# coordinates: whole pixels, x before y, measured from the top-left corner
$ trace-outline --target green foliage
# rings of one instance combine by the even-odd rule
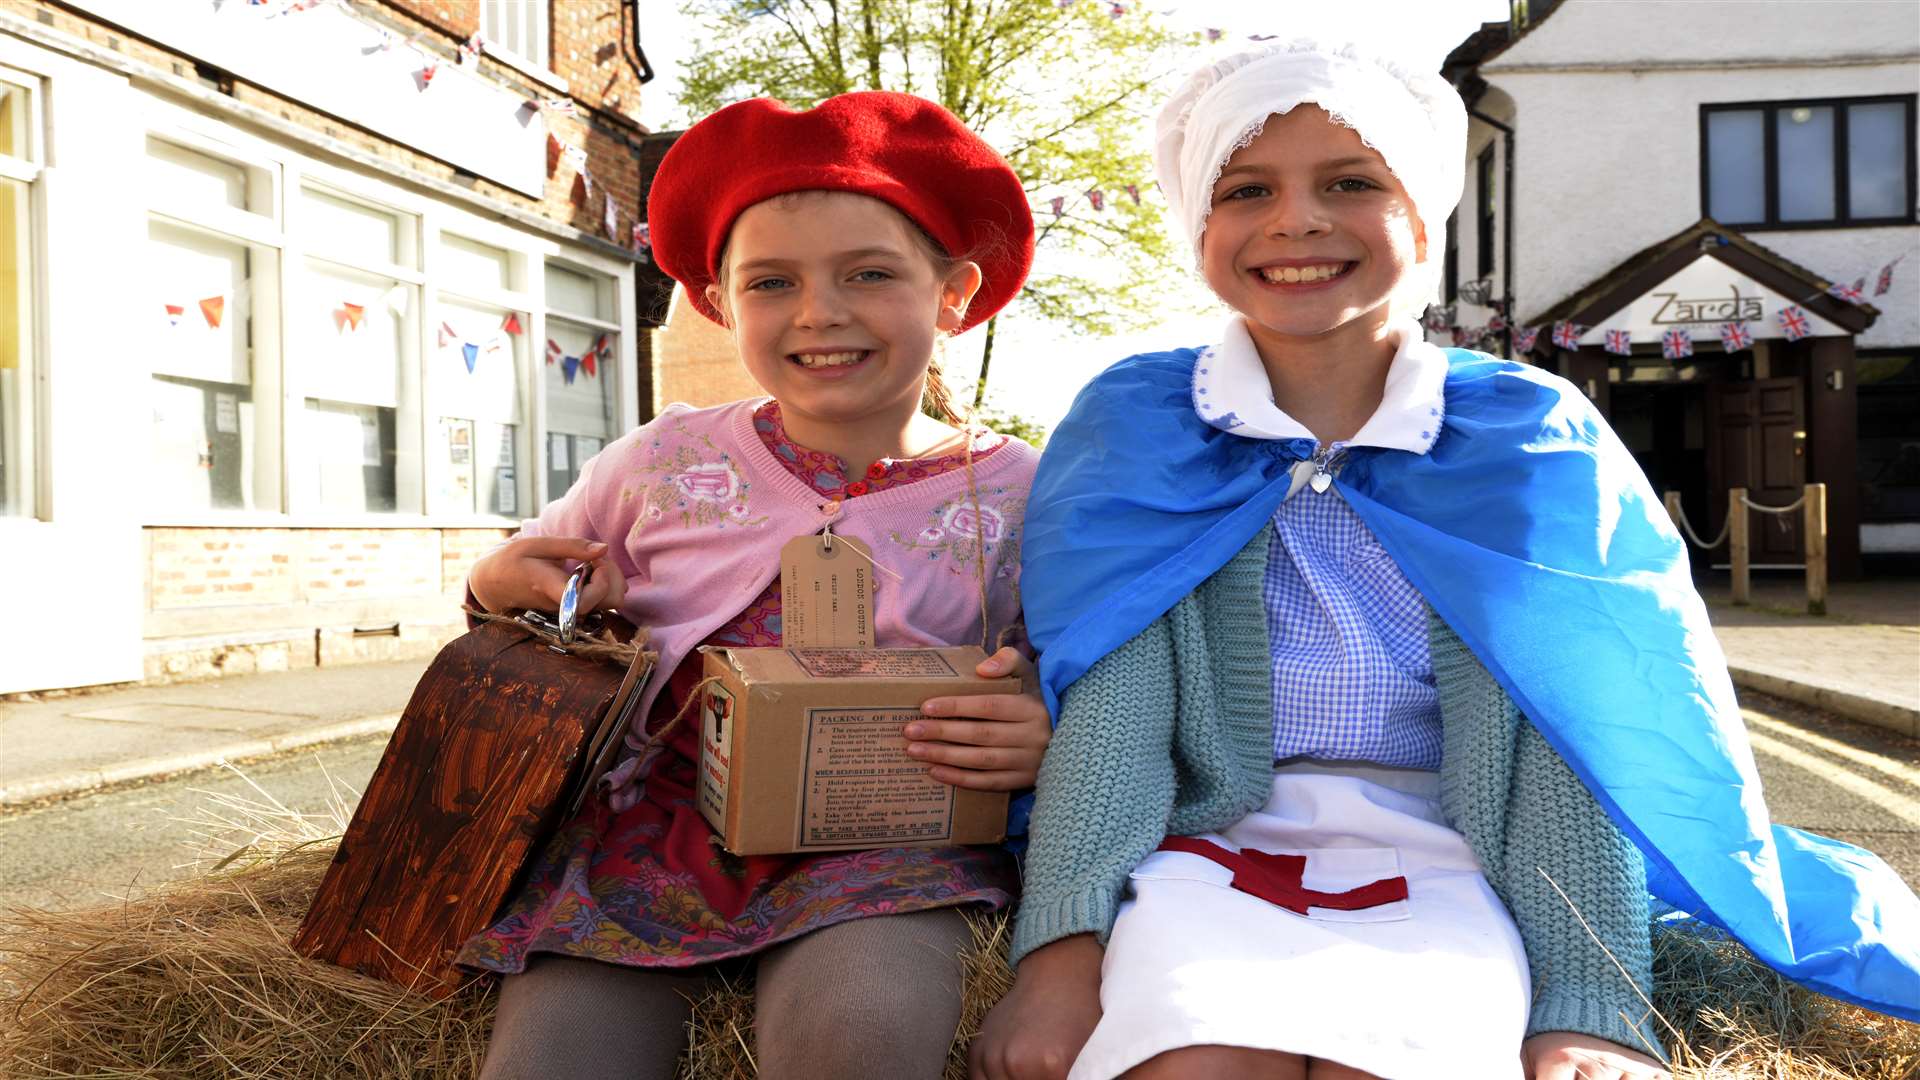
[[[915,93],[939,102],[1002,152],[1024,183],[1037,216],[1040,248],[1055,254],[1030,281],[1018,304],[1030,315],[1067,323],[1079,332],[1100,337],[1152,323],[1178,256],[1161,222],[1163,206],[1153,194],[1151,161],[1143,134],[1171,79],[1188,65],[1194,36],[1173,32],[1132,1],[1118,18],[1106,0],[1075,0],[1064,8],[1055,0],[685,0],[684,9],[702,28],[685,73],[680,103],[695,117],[747,97],[768,96],[805,108],[838,93],[871,88]],[[1105,193],[1105,210],[1096,212],[1085,194],[1092,189]],[[1064,213],[1056,219],[1048,203],[1056,195],[1065,197]],[[1142,193],[1139,203],[1125,193],[1128,184]]]

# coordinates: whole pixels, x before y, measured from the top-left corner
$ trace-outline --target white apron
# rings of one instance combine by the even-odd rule
[[[1306,855],[1303,888],[1336,894],[1403,875],[1407,898],[1352,912],[1309,906],[1304,916],[1232,887],[1235,871],[1198,853],[1156,850],[1134,870],[1102,963],[1102,1019],[1072,1068],[1069,1080],[1107,1080],[1168,1050],[1207,1043],[1279,1051],[1333,1061],[1385,1078],[1520,1080],[1520,1048],[1531,1007],[1528,965],[1517,931],[1464,838],[1446,825],[1437,802],[1439,779],[1436,773],[1358,764],[1307,762],[1277,766],[1268,804],[1220,833],[1201,837],[1228,850]]]

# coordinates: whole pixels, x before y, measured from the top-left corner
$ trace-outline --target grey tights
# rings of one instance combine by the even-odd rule
[[[958,955],[971,939],[964,918],[955,908],[862,918],[818,930],[762,953],[756,979],[755,1058],[765,1080],[857,1079],[938,1080],[960,1016],[963,969]],[[691,1002],[706,990],[706,972],[635,968],[558,956],[536,956],[523,974],[505,978],[481,1080],[670,1080],[685,1040]]]

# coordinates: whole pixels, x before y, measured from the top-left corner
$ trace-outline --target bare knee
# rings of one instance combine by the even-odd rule
[[[1157,1055],[1124,1074],[1124,1080],[1210,1080],[1217,1077],[1228,1076],[1250,1080],[1304,1080],[1309,1076],[1306,1059],[1297,1054],[1218,1045],[1200,1045],[1180,1048]]]

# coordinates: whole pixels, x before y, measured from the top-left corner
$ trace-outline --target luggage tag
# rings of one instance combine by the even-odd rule
[[[875,565],[869,548],[859,541],[833,533],[829,530],[796,538],[783,546],[781,557],[782,601],[781,617],[783,646],[794,647],[873,648],[873,573]]]

